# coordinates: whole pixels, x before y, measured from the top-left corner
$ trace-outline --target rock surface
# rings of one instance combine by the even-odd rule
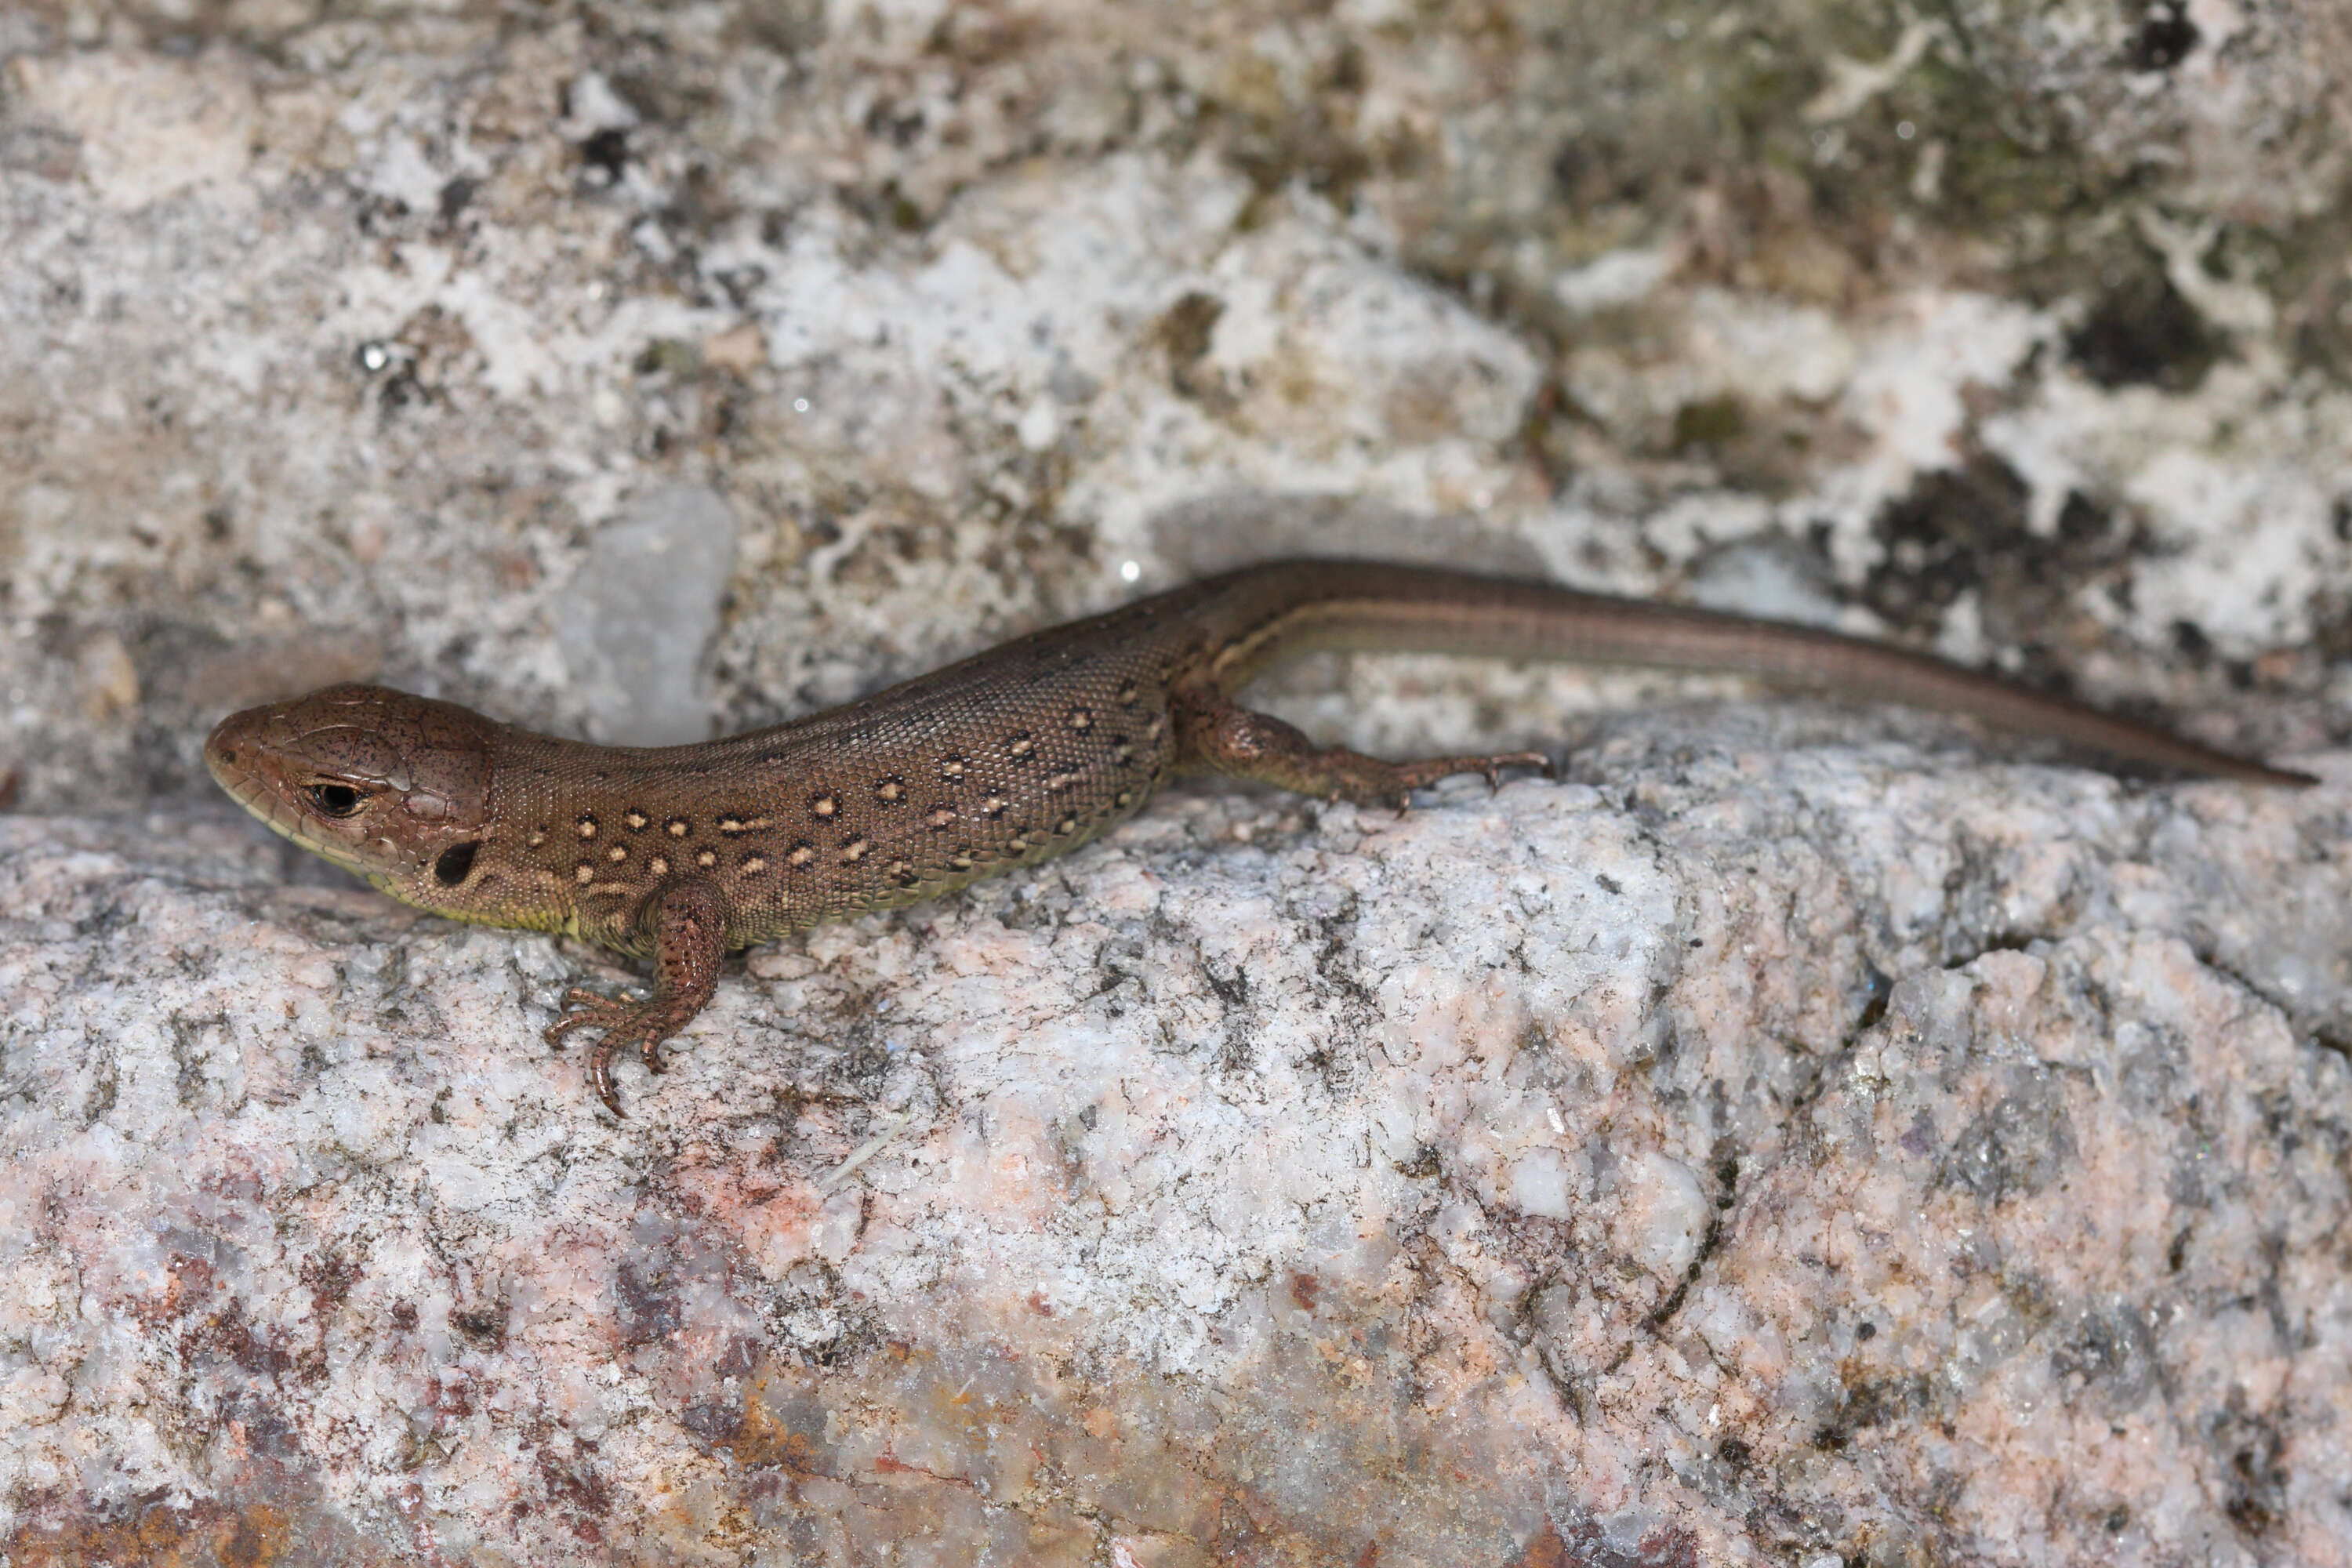
[[[1825,0],[1743,5],[943,3],[26,0],[0,16],[0,1554],[11,1562],[545,1563],[2332,1563],[2351,1556],[2346,807],[2352,577],[2351,27],[2327,0],[2050,0],[1917,16]],[[561,731],[651,740],[775,721],[1197,571],[1295,549],[1462,562],[1885,634],[2170,713],[2207,740],[2313,759],[2334,783],[2297,797],[1999,764],[1931,720],[1692,701],[1741,689],[1405,659],[1309,662],[1273,699],[1315,731],[1386,752],[1579,743],[1572,784],[1449,790],[1408,819],[1199,790],[1049,872],[755,954],[617,1126],[535,1033],[587,953],[410,918],[226,812],[195,757],[222,711],[339,679],[382,679]]]
[[[2304,910],[2345,906],[2348,757],[2321,759],[2336,784],[2299,796],[2194,785],[2138,794],[2097,776],[1802,742],[1729,716],[1685,730],[1634,726],[1586,761],[1589,782],[1451,789],[1412,816],[1191,793],[1056,868],[754,954],[617,1125],[537,1037],[574,963],[542,940],[415,919],[372,894],[280,887],[276,857],[215,820],[0,820],[0,984],[9,999],[0,1340],[16,1562],[118,1562],[141,1540],[263,1540],[295,1562],[1650,1563],[2352,1561],[2351,975],[2339,947],[2305,964]]]

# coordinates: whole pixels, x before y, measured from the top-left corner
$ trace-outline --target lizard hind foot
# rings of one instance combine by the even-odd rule
[[[1185,710],[1181,717],[1185,744],[1192,758],[1219,772],[1328,799],[1394,804],[1401,816],[1410,810],[1412,794],[1458,773],[1482,773],[1497,788],[1506,770],[1534,769],[1550,777],[1555,770],[1550,756],[1536,750],[1391,761],[1339,747],[1317,747],[1302,732],[1280,719],[1222,701],[1203,703]]]

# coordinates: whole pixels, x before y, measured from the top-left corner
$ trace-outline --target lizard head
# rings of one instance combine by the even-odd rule
[[[363,877],[383,890],[413,904],[446,910],[460,902],[488,826],[493,743],[500,727],[463,707],[370,685],[340,683],[295,700],[236,712],[217,725],[204,748],[206,764],[217,782],[248,811],[297,845]]]

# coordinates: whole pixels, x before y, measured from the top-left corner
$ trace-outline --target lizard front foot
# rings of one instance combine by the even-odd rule
[[[589,1054],[588,1073],[593,1090],[616,1117],[625,1116],[612,1078],[612,1060],[635,1046],[651,1073],[665,1072],[661,1044],[690,1020],[698,1007],[680,1008],[674,1000],[609,998],[578,987],[566,994],[564,1014],[544,1030],[546,1042],[560,1048],[562,1036],[578,1027],[599,1027],[606,1031]]]
[[[656,948],[657,986],[652,997],[635,1001],[605,997],[577,987],[567,994],[564,1015],[544,1031],[549,1044],[557,1045],[571,1029],[593,1026],[605,1031],[590,1056],[589,1077],[595,1093],[616,1117],[624,1115],[612,1079],[613,1058],[634,1047],[641,1053],[650,1073],[664,1071],[660,1046],[693,1020],[714,994],[724,942],[724,909],[715,890],[706,883],[692,882],[668,887],[641,917]]]

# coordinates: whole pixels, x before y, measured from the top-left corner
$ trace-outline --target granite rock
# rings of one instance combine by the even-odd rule
[[[1191,791],[1060,866],[754,952],[617,1123],[536,1036],[584,954],[407,914],[373,894],[282,886],[274,856],[217,818],[0,819],[0,985],[8,998],[0,1215],[0,1449],[16,1562],[86,1562],[281,1531],[272,1561],[1277,1563],[2347,1562],[2352,1409],[2352,1101],[2347,965],[2248,964],[2231,955],[2309,950],[2299,910],[2350,898],[2344,781],[2300,795],[2200,785],[2136,791],[2081,772],[1974,764],[1895,742],[1837,746],[1730,712],[1622,727],[1581,759],[1578,782],[1448,788],[1411,816]]]

